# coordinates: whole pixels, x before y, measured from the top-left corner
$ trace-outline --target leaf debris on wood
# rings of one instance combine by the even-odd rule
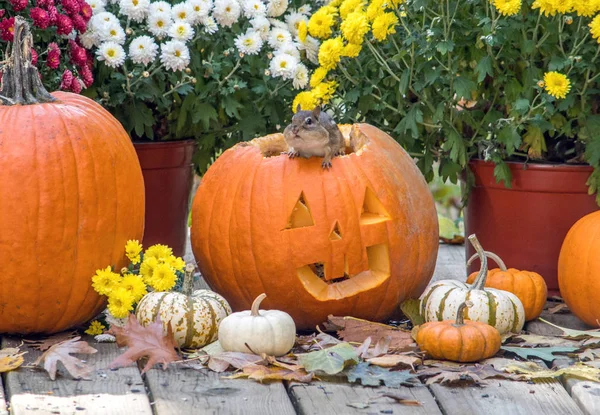
[[[43,361],[43,367],[48,373],[51,379],[55,381],[58,361],[60,361],[68,372],[76,379],[88,379],[92,369],[79,359],[70,355],[74,353],[91,354],[98,352],[85,341],[80,341],[80,336],[52,345],[33,363],[38,367]]]

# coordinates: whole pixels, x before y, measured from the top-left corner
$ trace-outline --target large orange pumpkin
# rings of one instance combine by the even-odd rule
[[[15,23],[15,44],[11,67],[4,69],[0,110],[0,289],[0,333],[58,332],[89,320],[105,307],[103,300],[92,288],[91,279],[96,269],[110,264],[119,267],[124,263],[124,245],[128,239],[141,239],[143,232],[144,208],[144,190],[142,173],[133,147],[127,134],[117,120],[92,100],[70,93],[49,94],[43,89],[35,68],[29,66],[28,46],[23,44],[29,30],[19,17]],[[19,70],[23,84],[15,75]]]
[[[582,218],[574,224],[567,234],[561,249],[558,264],[558,282],[561,295],[571,311],[579,318],[587,324],[596,328],[600,327],[600,211],[596,211]]]
[[[287,311],[300,329],[312,329],[330,315],[348,315],[371,320],[382,320],[390,316],[404,299],[419,297],[434,272],[438,246],[437,216],[432,196],[423,177],[409,155],[387,134],[367,123],[340,127],[347,141],[346,156],[333,158],[333,168],[323,171],[320,158],[290,160],[280,152],[288,150],[282,134],[274,134],[237,145],[220,156],[204,177],[195,197],[192,214],[192,247],[202,274],[210,286],[226,298],[234,310],[248,309],[255,297],[267,293],[266,307]]]

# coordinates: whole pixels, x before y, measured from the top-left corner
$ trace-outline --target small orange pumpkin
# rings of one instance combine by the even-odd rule
[[[499,256],[489,251],[485,251],[485,255],[496,262],[499,268],[489,270],[485,286],[488,287],[510,292],[516,295],[522,303],[525,311],[525,320],[529,321],[537,318],[542,312],[547,299],[547,295],[548,291],[546,283],[542,276],[537,273],[528,271],[523,271],[512,268],[507,268],[505,264]],[[477,271],[468,276],[467,282],[472,284],[475,280],[477,276]],[[467,263],[467,268],[476,257],[477,259],[477,254],[471,257]]]
[[[476,362],[493,356],[499,351],[501,344],[500,332],[492,326],[478,321],[464,320],[464,309],[473,305],[472,301],[466,301],[458,307],[456,321],[449,320],[424,323],[417,332],[416,341],[420,349],[435,359],[446,360],[458,362]]]

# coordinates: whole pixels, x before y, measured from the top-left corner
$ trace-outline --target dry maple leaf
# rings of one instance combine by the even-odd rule
[[[21,351],[17,348],[8,348],[0,350],[0,372],[7,372],[15,369],[22,365],[24,360],[22,356],[28,352],[24,352],[18,353]]]
[[[366,359],[370,364],[382,367],[392,368],[393,367],[398,367],[402,369],[415,369],[415,365],[421,364],[421,359],[417,357],[399,354],[388,354],[382,356]]]
[[[60,343],[73,339],[79,336],[75,330],[71,332],[64,332],[53,335],[43,339],[29,340],[31,339],[23,339],[24,343],[28,344],[35,349],[42,351],[46,351],[47,350],[54,345]]]
[[[387,336],[391,338],[388,349],[397,351],[402,350],[410,350],[416,347],[409,331],[404,331],[396,327],[351,317],[339,317],[330,315],[328,318],[329,326],[336,329],[339,337],[348,342],[352,342],[363,343],[369,336],[375,344]]]
[[[156,364],[162,363],[165,371],[168,363],[179,360],[179,356],[176,351],[177,346],[172,331],[171,326],[168,326],[168,333],[164,336],[162,323],[158,317],[154,322],[145,327],[140,324],[134,314],[130,314],[124,327],[111,326],[109,333],[116,336],[117,346],[122,347],[127,346],[128,348],[124,353],[119,356],[110,364],[109,368],[114,368],[127,366],[132,364],[143,357],[147,357],[148,360],[141,373],[143,374]]]
[[[51,379],[55,381],[58,361],[60,361],[68,372],[76,379],[89,379],[89,374],[93,370],[79,359],[70,354],[75,353],[92,354],[98,352],[85,341],[80,341],[80,336],[55,344],[48,348],[33,364],[39,366],[42,361],[44,362],[43,368],[48,372]]]
[[[278,380],[296,381],[304,383],[310,383],[314,374],[308,373],[303,369],[291,370],[280,367],[275,367],[252,364],[243,367],[242,373],[238,373],[226,378],[240,378],[245,377],[256,380],[261,382],[271,380]]]
[[[254,354],[239,352],[224,352],[219,354],[211,355],[208,362],[208,366],[211,370],[219,373],[225,371],[231,366],[237,369],[242,369],[246,366],[252,364],[258,364],[265,361],[262,357]]]

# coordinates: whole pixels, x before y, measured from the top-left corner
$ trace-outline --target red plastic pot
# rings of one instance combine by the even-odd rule
[[[494,164],[478,160],[470,161],[470,166],[475,176],[475,186],[470,194],[465,214],[465,230],[467,235],[475,233],[485,249],[497,253],[509,267],[534,271],[543,276],[548,286],[549,295],[558,295],[557,265],[560,249],[567,232],[576,221],[587,214],[599,209],[594,197],[589,195],[586,182],[593,170],[590,166],[508,163],[513,176],[511,189],[506,188],[503,182],[497,183],[493,174]],[[473,247],[466,243],[467,259],[474,253]],[[479,266],[479,261],[475,261],[467,272],[475,272]]]
[[[195,144],[195,140],[182,140],[180,141],[148,142],[135,142],[134,144],[142,169],[145,184],[146,200],[146,213],[144,237],[142,242],[145,248],[158,243],[167,245],[172,248],[175,255],[182,257],[185,253],[190,196],[193,182],[193,174],[192,159]]]

